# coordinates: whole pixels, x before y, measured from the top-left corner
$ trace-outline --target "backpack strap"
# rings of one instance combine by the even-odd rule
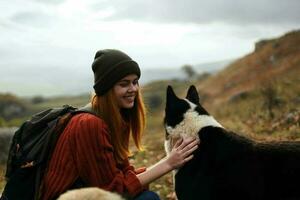
[[[92,103],[88,103],[88,104],[75,110],[70,113],[73,115],[75,115],[81,113],[87,113],[100,117],[95,113],[97,112],[93,111],[91,104]]]

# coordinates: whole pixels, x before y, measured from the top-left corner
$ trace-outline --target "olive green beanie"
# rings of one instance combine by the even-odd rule
[[[114,86],[114,84],[120,80],[124,77],[130,74],[136,74],[140,78],[140,69],[137,63],[128,56],[128,55],[121,51],[113,49],[106,49],[97,51],[94,60],[92,64],[92,69],[94,73],[94,85],[93,87],[97,95],[101,96]]]

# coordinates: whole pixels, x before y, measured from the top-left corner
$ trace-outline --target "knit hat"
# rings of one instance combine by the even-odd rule
[[[114,86],[114,84],[124,77],[130,74],[136,74],[140,78],[140,69],[137,63],[133,60],[125,53],[118,50],[112,49],[105,49],[103,50],[99,50],[96,54],[92,65],[92,69],[94,73],[94,85],[93,87],[97,95],[101,96],[101,95],[105,94],[108,90]]]

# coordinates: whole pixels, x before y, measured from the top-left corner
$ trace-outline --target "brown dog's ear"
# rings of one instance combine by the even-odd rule
[[[186,98],[187,99],[193,103],[197,105],[200,105],[199,101],[199,97],[196,87],[193,85],[191,85],[188,90]]]

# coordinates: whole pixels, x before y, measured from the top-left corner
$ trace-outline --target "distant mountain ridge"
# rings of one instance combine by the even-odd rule
[[[146,84],[152,81],[159,80],[183,79],[185,79],[186,78],[184,73],[180,67],[176,67],[178,68],[172,68],[152,69],[148,69],[142,70],[142,75],[141,82],[142,84]],[[193,68],[198,74],[206,72],[209,73],[215,73],[220,70],[224,68],[229,64],[235,60],[233,59],[228,59],[230,60],[226,60],[214,62],[204,63],[200,64],[192,65]]]
[[[5,93],[9,92],[18,96],[44,96],[48,97],[66,95],[79,95],[84,93],[88,93],[92,91],[93,77],[92,71],[75,70],[71,70],[67,68],[53,67],[44,67],[38,70],[37,70],[32,66],[27,66],[21,71],[15,71],[3,69],[0,68],[0,93]],[[142,74],[140,82],[142,86],[152,81],[159,80],[182,79],[186,78],[180,67],[175,67],[173,68],[142,69]],[[232,60],[227,60],[211,63],[206,63],[193,66],[194,70],[199,73],[204,72],[214,72],[224,68]],[[45,71],[48,74],[45,76]]]
[[[231,97],[237,94],[257,88],[261,87],[271,81],[278,80],[294,83],[295,82],[299,82],[300,78],[300,30],[292,31],[278,38],[258,41],[255,45],[255,51],[237,60],[213,76],[200,83],[197,87],[208,99],[213,99],[215,104],[228,100]]]

